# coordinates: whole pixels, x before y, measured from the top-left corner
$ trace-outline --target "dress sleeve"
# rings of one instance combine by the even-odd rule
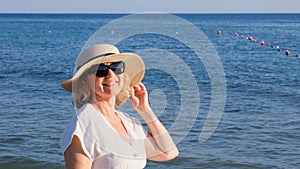
[[[82,147],[83,150],[88,157],[93,161],[95,160],[97,156],[101,154],[100,150],[96,145],[83,131],[85,131],[82,127],[78,121],[77,116],[75,115],[65,129],[61,137],[60,142],[61,149],[63,153],[66,151],[66,150],[70,145],[74,136],[74,135],[78,137],[81,143]]]

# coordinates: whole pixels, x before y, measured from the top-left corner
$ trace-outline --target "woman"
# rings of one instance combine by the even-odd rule
[[[67,169],[71,169],[129,168],[131,169],[144,168],[146,164],[146,159],[157,161],[165,161],[170,160],[178,156],[178,150],[168,132],[158,119],[151,109],[148,100],[148,94],[146,88],[141,82],[143,78],[145,70],[144,64],[141,58],[137,55],[133,53],[119,53],[119,51],[115,46],[107,44],[99,44],[87,49],[81,53],[77,62],[77,71],[71,79],[65,81],[61,84],[64,89],[73,93],[73,103],[76,109],[76,114],[66,128],[61,138],[61,147],[64,153],[65,163]],[[139,114],[148,126],[149,132],[145,130],[140,121],[116,109],[124,103],[129,97],[133,107]]]

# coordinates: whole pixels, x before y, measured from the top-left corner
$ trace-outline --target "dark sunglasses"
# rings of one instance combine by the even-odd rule
[[[117,75],[122,74],[124,72],[125,68],[125,63],[121,61],[119,62],[113,62],[109,65],[101,64],[95,65],[91,68],[91,72],[89,73],[93,73],[98,77],[103,77],[107,76],[109,69],[110,69]]]

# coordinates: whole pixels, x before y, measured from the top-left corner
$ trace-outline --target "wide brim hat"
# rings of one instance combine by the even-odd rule
[[[85,72],[94,65],[102,63],[111,62],[116,62],[123,61],[125,64],[125,70],[124,72],[129,79],[130,83],[129,85],[135,85],[141,82],[144,76],[145,72],[145,66],[143,61],[140,56],[134,53],[120,53],[118,49],[118,48],[113,45],[109,44],[99,44],[94,46],[93,46],[85,50],[80,54],[76,64],[76,69],[74,74],[72,78],[62,82],[61,85],[64,89],[70,92],[73,92],[72,87],[74,84],[79,78]]]

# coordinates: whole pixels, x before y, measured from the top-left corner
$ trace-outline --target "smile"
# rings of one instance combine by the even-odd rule
[[[118,83],[116,82],[112,82],[114,83],[106,83],[102,85],[104,86],[112,86]]]

